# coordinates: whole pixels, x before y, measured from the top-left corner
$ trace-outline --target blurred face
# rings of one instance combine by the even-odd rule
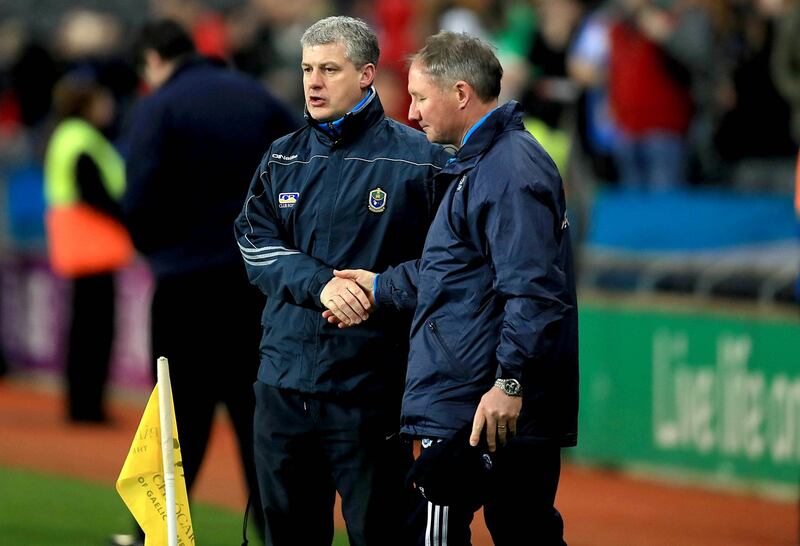
[[[375,66],[369,63],[358,69],[345,55],[345,46],[340,42],[303,48],[302,57],[303,82],[306,105],[309,113],[314,120],[323,122],[336,120],[351,110],[364,96],[374,78]]]
[[[758,11],[763,14],[769,17],[775,17],[781,15],[785,11],[786,5],[789,3],[782,0],[757,0],[755,3]]]
[[[429,141],[434,143],[460,145],[462,136],[462,129],[458,98],[458,92],[455,86],[443,89],[415,63],[409,68],[408,83],[408,90],[411,100],[408,116],[410,120],[417,122],[425,133]]]
[[[109,126],[113,122],[116,110],[114,99],[109,91],[102,89],[94,93],[88,105],[85,115],[86,119],[94,126],[102,129]]]
[[[148,86],[152,89],[158,89],[168,80],[172,73],[174,67],[173,63],[163,60],[159,54],[154,50],[145,50],[144,55],[144,63],[142,75]]]

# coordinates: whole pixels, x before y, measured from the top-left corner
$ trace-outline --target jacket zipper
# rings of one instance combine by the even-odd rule
[[[433,321],[428,321],[428,327],[431,331],[437,343],[444,352],[451,366],[456,373],[461,371],[457,365],[457,361],[455,357],[445,342],[440,333],[437,326]],[[458,375],[462,375],[461,373]]]

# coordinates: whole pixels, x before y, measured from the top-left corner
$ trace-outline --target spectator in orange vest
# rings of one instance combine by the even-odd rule
[[[54,105],[57,124],[48,145],[45,161],[46,228],[51,266],[56,273],[72,280],[72,313],[66,369],[69,419],[78,422],[104,422],[107,418],[103,398],[104,387],[107,382],[114,330],[115,305],[114,273],[132,259],[133,248],[127,232],[118,219],[121,213],[118,201],[124,192],[125,176],[123,159],[100,131],[114,120],[115,105],[110,91],[103,87],[89,73],[70,73],[57,83],[54,92]]]

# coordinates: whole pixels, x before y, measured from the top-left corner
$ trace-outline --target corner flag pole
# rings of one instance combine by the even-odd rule
[[[157,377],[158,385],[161,440],[166,502],[168,546],[177,546],[177,516],[176,509],[175,486],[174,444],[170,378],[167,358],[159,357],[157,361]]]

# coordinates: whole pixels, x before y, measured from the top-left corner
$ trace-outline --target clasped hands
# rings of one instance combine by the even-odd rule
[[[339,328],[345,328],[356,325],[367,320],[374,307],[375,301],[373,291],[373,284],[376,274],[365,270],[334,270],[334,276],[324,287],[320,296],[320,302],[327,309],[321,314],[330,324],[337,324]]]

